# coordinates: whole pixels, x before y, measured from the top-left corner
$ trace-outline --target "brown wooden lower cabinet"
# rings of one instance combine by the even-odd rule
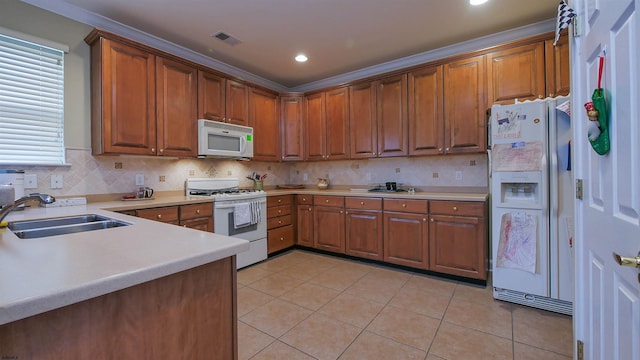
[[[344,202],[344,197],[340,196],[320,196],[314,196],[314,248],[344,254],[345,252],[345,225]]]
[[[296,241],[298,245],[309,247],[313,247],[314,241],[313,224],[314,226],[314,216],[313,205],[303,204],[305,205],[297,205],[297,236]]]
[[[282,195],[278,196],[271,196],[267,197],[267,250],[268,254],[270,254],[294,246],[295,242],[295,233],[292,219],[293,195]]]
[[[429,247],[427,214],[406,213],[398,212],[384,212],[384,261],[391,263],[427,270],[429,257],[428,255]]]
[[[345,234],[346,242],[345,247],[347,255],[355,256],[375,260],[383,260],[383,230],[382,201],[378,198],[352,198],[346,197],[345,202],[346,211]]]
[[[430,270],[459,276],[486,280],[486,274],[487,246],[486,209],[485,203],[478,203],[447,201],[432,201],[429,232],[430,244]]]
[[[211,263],[97,297],[0,326],[0,350],[3,356],[19,359],[231,359],[237,359],[237,293],[235,257],[229,257]]]

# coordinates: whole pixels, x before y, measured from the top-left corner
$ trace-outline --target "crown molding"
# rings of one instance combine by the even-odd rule
[[[63,1],[39,0],[21,0],[26,3],[88,25],[104,30],[194,62],[279,92],[305,92],[328,87],[361,79],[461,54],[549,32],[554,31],[557,19],[551,19],[451,45],[398,59],[291,88],[286,87],[280,84],[204,55],[100,15]]]

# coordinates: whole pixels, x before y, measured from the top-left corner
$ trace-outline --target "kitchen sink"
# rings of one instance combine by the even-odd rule
[[[132,225],[129,223],[100,215],[94,214],[86,214],[86,215],[63,217],[32,220],[11,222],[8,227],[15,235],[22,239],[36,238],[76,233]]]

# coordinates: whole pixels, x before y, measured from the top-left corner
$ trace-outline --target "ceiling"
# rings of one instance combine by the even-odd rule
[[[178,0],[63,0],[72,5],[150,34],[289,88],[294,88],[305,84],[483,36],[554,18],[556,14],[559,0],[491,0],[482,6],[471,6],[466,0]],[[211,36],[221,31],[236,38],[242,42],[232,46]],[[310,58],[307,63],[298,63],[292,58],[301,51]]]

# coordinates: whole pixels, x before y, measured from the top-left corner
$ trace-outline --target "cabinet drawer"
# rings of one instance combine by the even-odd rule
[[[182,205],[180,207],[180,219],[183,220],[200,218],[209,217],[213,216],[213,203],[198,203],[200,204]]]
[[[305,204],[309,204],[309,205],[313,204],[313,195],[297,195],[297,204],[300,205]]]
[[[315,205],[321,206],[342,207],[344,206],[344,197],[340,196],[331,196],[318,195],[314,196],[314,201]]]
[[[413,213],[421,213],[426,214],[428,211],[428,200],[396,199],[384,199],[384,210],[387,211],[408,212]]]
[[[280,227],[290,225],[292,224],[292,216],[290,215],[284,215],[286,216],[282,216],[271,218],[270,217],[267,221],[267,229],[269,230]]]
[[[141,209],[136,211],[137,216],[142,218],[164,222],[178,222],[178,206],[173,206],[171,207],[161,207],[157,208]]]
[[[291,205],[285,205],[281,206],[271,207],[267,208],[267,217],[268,219],[272,218],[291,214]]]
[[[470,216],[485,217],[485,202],[471,202],[449,201],[431,201],[430,208],[430,213],[433,214],[447,215],[466,216]]]
[[[294,245],[294,233],[292,225],[286,226],[271,230],[269,230],[267,235],[268,249],[268,253],[272,253],[280,250],[285,249]]]
[[[178,223],[181,226],[208,232],[213,232],[213,216],[208,216],[210,217],[182,220]]]
[[[277,206],[282,205],[288,205],[292,203],[292,196],[290,195],[284,195],[280,196],[268,196],[267,199],[267,207]]]
[[[345,208],[350,209],[376,210],[382,210],[382,198],[352,197],[345,197]]]

